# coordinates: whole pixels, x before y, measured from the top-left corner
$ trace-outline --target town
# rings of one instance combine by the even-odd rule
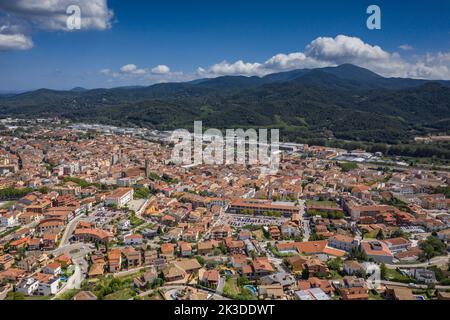
[[[284,143],[280,145],[281,157],[278,171],[273,174],[261,173],[259,166],[225,165],[175,165],[171,160],[172,146],[168,139],[169,133],[98,125],[75,124],[57,120],[2,119],[0,136],[0,299],[17,300],[393,300],[450,300],[450,271],[449,262],[450,226],[449,171],[415,167],[401,162],[381,160],[382,154],[371,154],[363,150],[350,150]]]

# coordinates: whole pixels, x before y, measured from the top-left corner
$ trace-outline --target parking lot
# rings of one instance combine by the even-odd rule
[[[233,227],[243,227],[248,225],[263,226],[274,226],[272,225],[280,226],[288,219],[284,218],[269,217],[257,216],[247,216],[231,214],[225,214],[224,216],[223,223],[229,225]]]

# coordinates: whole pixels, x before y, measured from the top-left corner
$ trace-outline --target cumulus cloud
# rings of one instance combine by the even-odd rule
[[[231,63],[224,61],[206,68],[200,66],[197,70],[198,76],[209,77],[228,75],[244,75],[249,76],[253,75],[262,76],[272,73],[297,69],[326,67],[327,66],[335,66],[347,63],[354,64],[371,70],[387,77],[405,77],[431,79],[450,79],[450,53],[429,54],[424,57],[417,57],[415,61],[406,61],[399,53],[386,51],[379,46],[366,43],[359,38],[342,35],[334,37],[318,37],[306,46],[304,52],[296,52],[288,54],[280,53],[263,62],[246,62],[241,60]],[[403,51],[413,47],[404,45]]]
[[[154,74],[166,74],[170,73],[170,68],[168,66],[164,65],[159,65],[151,69],[151,72]]]
[[[21,50],[27,50],[33,47],[33,42],[31,38],[23,34],[18,26],[10,25],[2,25],[0,28],[0,51]]]
[[[172,72],[170,68],[166,65],[158,65],[152,68],[140,67],[135,64],[126,64],[121,67],[116,71],[112,70],[108,68],[100,70],[98,74],[108,77],[108,81],[114,80],[123,82],[126,81],[134,81],[138,83],[142,83],[146,84],[153,83],[158,83],[174,81],[186,81],[194,79],[193,75],[188,75],[181,72]]]
[[[69,7],[74,5],[80,7],[81,23],[81,31],[86,30],[104,30],[110,28],[113,13],[108,7],[107,0],[4,0],[0,0],[0,50],[26,50],[33,47],[31,36],[32,31],[70,31],[67,24],[68,19],[73,12],[66,13]]]

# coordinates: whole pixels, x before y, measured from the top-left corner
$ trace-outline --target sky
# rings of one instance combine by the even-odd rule
[[[152,84],[162,82],[183,81],[225,75],[263,76],[270,73],[306,68],[315,68],[350,63],[361,66],[388,77],[405,77],[431,79],[450,79],[450,0],[411,1],[391,0],[382,1],[346,0],[288,1],[182,0],[147,1],[141,0],[0,0],[0,92],[31,90],[40,88],[69,89],[74,87],[97,88]],[[367,26],[369,5],[378,5],[381,13],[381,29],[370,30]],[[77,16],[66,11],[71,4],[80,8],[80,29],[72,30],[68,19]]]

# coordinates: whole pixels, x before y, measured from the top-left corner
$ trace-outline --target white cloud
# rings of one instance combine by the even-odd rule
[[[14,25],[0,25],[0,51],[21,50],[27,50],[33,48],[33,43],[32,39],[21,32],[19,27]]]
[[[431,79],[450,79],[450,53],[429,54],[424,57],[417,57],[415,61],[406,61],[396,52],[391,53],[386,51],[379,46],[366,43],[359,38],[343,35],[339,35],[334,38],[330,37],[318,37],[305,47],[305,51],[286,54],[281,53],[274,56],[262,63],[258,62],[246,62],[241,60],[231,63],[224,61],[207,68],[201,67],[197,68],[197,75],[204,77],[213,77],[225,75],[252,75],[263,76],[271,73],[304,68],[317,68],[329,66],[335,66],[347,63],[354,64],[368,69],[387,77],[405,77]]]
[[[414,49],[413,46],[407,44],[403,44],[399,46],[400,49],[406,51],[410,51]]]
[[[67,25],[67,21],[70,16],[67,12],[67,8],[72,5],[79,6],[81,17],[81,31],[86,30],[104,30],[110,28],[113,13],[108,7],[106,0],[4,0],[0,0],[0,50],[26,50],[33,47],[33,42],[30,35],[32,31],[69,31]]]
[[[170,68],[168,66],[164,65],[159,65],[151,69],[151,72],[154,74],[166,74],[170,73]]]
[[[100,70],[99,74],[109,78],[108,81],[115,80],[119,82],[133,84],[139,83],[143,84],[160,83],[178,81],[188,81],[194,79],[193,75],[188,75],[181,72],[172,72],[170,68],[166,65],[158,65],[152,68],[142,68],[134,64],[126,64],[117,71],[112,70],[108,68]]]
[[[79,6],[81,11],[81,30],[104,30],[111,27],[111,20],[113,16],[113,12],[108,7],[106,0],[13,0],[0,0],[0,10],[5,12],[10,15],[20,18],[27,22],[32,24],[36,28],[47,30],[63,30],[67,31],[67,21],[68,15],[66,11],[69,6],[74,5]]]

